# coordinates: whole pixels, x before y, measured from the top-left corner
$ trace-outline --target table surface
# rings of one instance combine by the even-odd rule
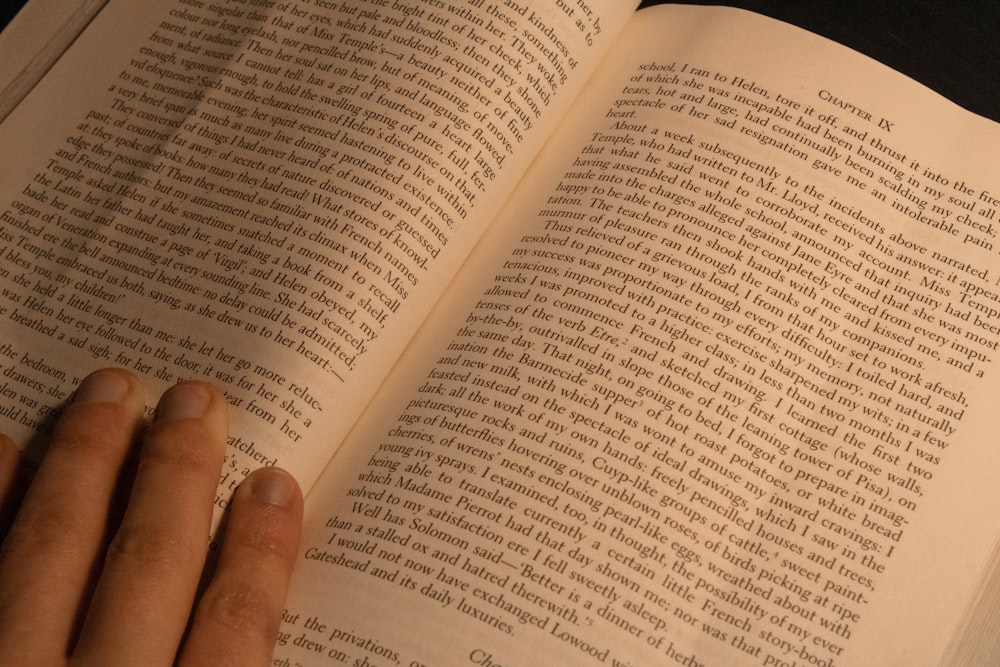
[[[724,4],[741,7],[791,23],[839,42],[878,60],[922,83],[974,112],[1000,122],[1000,3],[992,0],[840,0],[836,2],[813,0],[760,0],[708,1],[688,0],[690,4]],[[26,0],[0,0],[0,28],[6,25]],[[657,4],[664,0],[644,0],[642,5]]]

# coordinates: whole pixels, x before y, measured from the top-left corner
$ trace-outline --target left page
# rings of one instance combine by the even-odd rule
[[[597,10],[580,1],[573,10],[510,8],[505,3],[303,2],[216,5],[193,0],[146,2],[110,2],[70,51],[0,126],[0,153],[6,158],[0,190],[0,273],[5,339],[0,360],[4,401],[0,427],[22,442],[49,427],[53,411],[87,371],[114,364],[145,375],[151,392],[183,377],[204,377],[224,385],[234,410],[234,434],[218,503],[250,468],[281,464],[309,485],[507,195],[630,10]]]

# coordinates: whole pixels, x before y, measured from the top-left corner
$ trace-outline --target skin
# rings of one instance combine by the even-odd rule
[[[190,381],[173,386],[162,396],[149,429],[143,429],[144,396],[136,378],[125,370],[105,369],[87,377],[61,415],[41,465],[23,497],[13,492],[18,450],[10,439],[0,434],[0,501],[0,530],[10,523],[0,551],[0,665],[183,665],[270,665],[301,532],[303,495],[294,479],[281,469],[265,468],[250,474],[233,495],[218,561],[204,582],[212,508],[225,455],[228,425],[227,404],[221,392],[210,384]]]

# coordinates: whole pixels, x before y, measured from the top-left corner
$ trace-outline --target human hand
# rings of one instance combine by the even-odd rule
[[[228,408],[224,396],[208,383],[182,382],[164,393],[148,431],[142,432],[144,398],[137,379],[125,370],[101,370],[87,377],[60,417],[44,459],[23,500],[0,551],[0,665],[241,665],[270,665],[301,532],[302,498],[298,485],[288,473],[274,468],[252,472],[234,494],[216,570],[201,596],[195,601],[206,558],[213,503],[225,454]],[[9,495],[18,455],[11,439],[0,435],[0,504]],[[131,481],[128,505],[119,521],[111,518],[117,489]],[[131,446],[139,436],[143,442],[133,480],[125,473]]]

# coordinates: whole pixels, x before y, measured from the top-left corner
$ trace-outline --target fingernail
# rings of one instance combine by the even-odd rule
[[[211,399],[209,393],[199,384],[183,383],[174,386],[163,395],[157,407],[156,417],[157,421],[168,421],[192,418],[198,418],[204,416],[207,411]]]
[[[285,507],[290,505],[297,492],[297,485],[291,475],[280,469],[268,468],[259,470],[252,474],[250,491],[253,498],[259,502],[266,504]]]
[[[125,378],[114,372],[105,371],[91,374],[82,382],[75,395],[74,402],[81,403],[117,403],[123,401],[129,390],[129,383]]]

